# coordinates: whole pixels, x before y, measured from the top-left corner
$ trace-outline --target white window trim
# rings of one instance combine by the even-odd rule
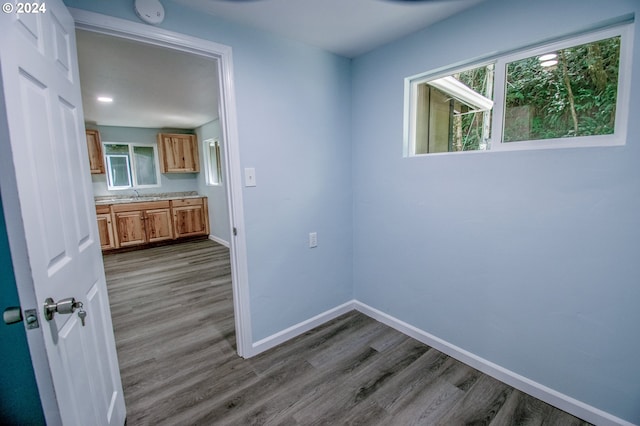
[[[125,186],[115,186],[110,184],[111,178],[113,175],[113,170],[112,165],[111,158],[125,158],[128,170],[131,170],[130,162],[128,156],[123,154],[113,154],[111,155],[105,155],[105,161],[107,165],[107,185],[109,190],[122,190],[131,188],[131,180],[132,178],[130,172],[128,175],[129,185]]]
[[[221,167],[221,150],[222,148],[218,139],[210,138],[203,141],[203,146],[205,169],[205,184],[208,186],[222,186],[222,177],[223,175]],[[210,153],[210,146],[213,144],[218,144],[219,150],[219,155],[217,159],[216,158],[217,164],[212,164]],[[214,173],[217,177],[217,182],[212,182],[211,177]],[[218,164],[220,164],[220,168],[218,171]]]
[[[416,157],[485,152],[495,152],[548,149],[591,147],[621,146],[626,144],[629,112],[631,73],[633,53],[633,23],[626,23],[556,41],[502,55],[466,66],[451,68],[431,73],[423,73],[405,79],[404,139],[403,156],[408,157]],[[504,124],[504,110],[506,65],[511,62],[552,51],[588,43],[617,36],[621,36],[615,127],[613,134],[537,140],[502,142],[502,136]],[[415,154],[415,117],[417,85],[423,82],[486,65],[495,63],[494,86],[494,109],[492,115],[491,136],[487,150]]]
[[[152,143],[126,142],[117,142],[103,141],[102,143],[105,160],[108,164],[105,144],[106,145],[127,145],[129,149],[128,165],[129,165],[131,185],[126,187],[122,186],[111,186],[109,176],[107,176],[107,190],[115,190],[140,189],[151,188],[156,188],[161,186],[161,178],[158,153],[156,144]],[[157,184],[153,185],[138,185],[135,164],[135,156],[133,150],[134,147],[150,147],[153,149]]]

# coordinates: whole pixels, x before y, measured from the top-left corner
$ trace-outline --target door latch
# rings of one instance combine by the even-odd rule
[[[34,329],[39,327],[39,324],[36,309],[28,309],[24,311],[24,318],[20,307],[7,307],[3,313],[3,319],[6,325],[17,323],[26,320],[26,329]]]

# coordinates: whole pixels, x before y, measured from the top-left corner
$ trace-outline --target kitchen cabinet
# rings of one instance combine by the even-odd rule
[[[198,144],[196,135],[159,133],[157,137],[160,167],[161,173],[192,173],[199,172],[200,168]]]
[[[156,201],[140,200],[96,205],[96,209],[101,246],[104,251],[115,249],[138,246],[142,247],[147,244],[184,238],[209,235],[209,225],[207,197],[191,197],[187,198],[172,198]]]
[[[88,150],[89,161],[91,174],[104,174],[105,170],[103,154],[100,135],[97,130],[85,130]]]
[[[102,250],[108,250],[116,248],[116,243],[112,221],[111,216],[111,212],[109,206],[96,206],[96,210],[98,229],[99,236]]]
[[[173,239],[173,225],[171,219],[170,201],[166,200],[165,201],[143,202],[136,202],[112,205],[111,208],[115,221],[115,228],[119,247],[126,247]]]
[[[209,235],[208,208],[207,197],[198,197],[200,198],[177,199],[171,201],[173,216],[173,224],[176,238],[203,235]]]

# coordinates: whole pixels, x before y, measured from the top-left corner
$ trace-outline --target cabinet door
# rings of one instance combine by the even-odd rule
[[[86,136],[91,174],[104,174],[105,172],[104,162],[101,141],[99,133],[97,130],[86,130]]]
[[[171,212],[169,208],[163,209],[145,210],[145,224],[148,242],[152,242],[173,239],[173,229],[171,217]]]
[[[174,207],[173,211],[174,217],[174,225],[176,232],[176,238],[201,235],[207,235],[208,233],[206,225],[206,216],[202,205],[194,205],[192,206]]]
[[[115,213],[116,227],[118,239],[121,247],[137,245],[146,243],[146,234],[144,224],[144,215],[142,211],[130,211],[126,212],[119,212]]]
[[[199,172],[200,168],[197,139],[195,135],[175,134],[164,134],[158,134],[158,146],[160,161],[160,168],[162,173],[190,173]]]
[[[98,228],[101,245],[101,249],[104,250],[112,249],[116,247],[111,217],[110,213],[102,213],[97,215]]]

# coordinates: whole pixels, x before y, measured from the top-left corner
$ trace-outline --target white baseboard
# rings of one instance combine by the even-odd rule
[[[599,425],[608,426],[635,426],[631,423],[545,386],[491,362],[441,339],[431,334],[356,300],[353,304],[355,309],[364,314],[395,329],[400,332],[440,351],[480,371],[517,389],[589,422]]]
[[[256,355],[304,333],[337,317],[343,314],[354,310],[354,301],[352,300],[315,316],[311,318],[265,338],[253,343],[252,347],[253,351],[252,356]]]
[[[637,426],[625,420],[575,399],[525,377],[489,361],[383,312],[356,300],[352,300],[254,343],[249,358],[287,341],[354,309],[402,333],[438,350],[443,353],[517,389],[578,417],[594,424],[604,426]]]
[[[230,243],[227,241],[213,235],[209,235],[209,239],[222,245],[228,248],[230,248]]]

